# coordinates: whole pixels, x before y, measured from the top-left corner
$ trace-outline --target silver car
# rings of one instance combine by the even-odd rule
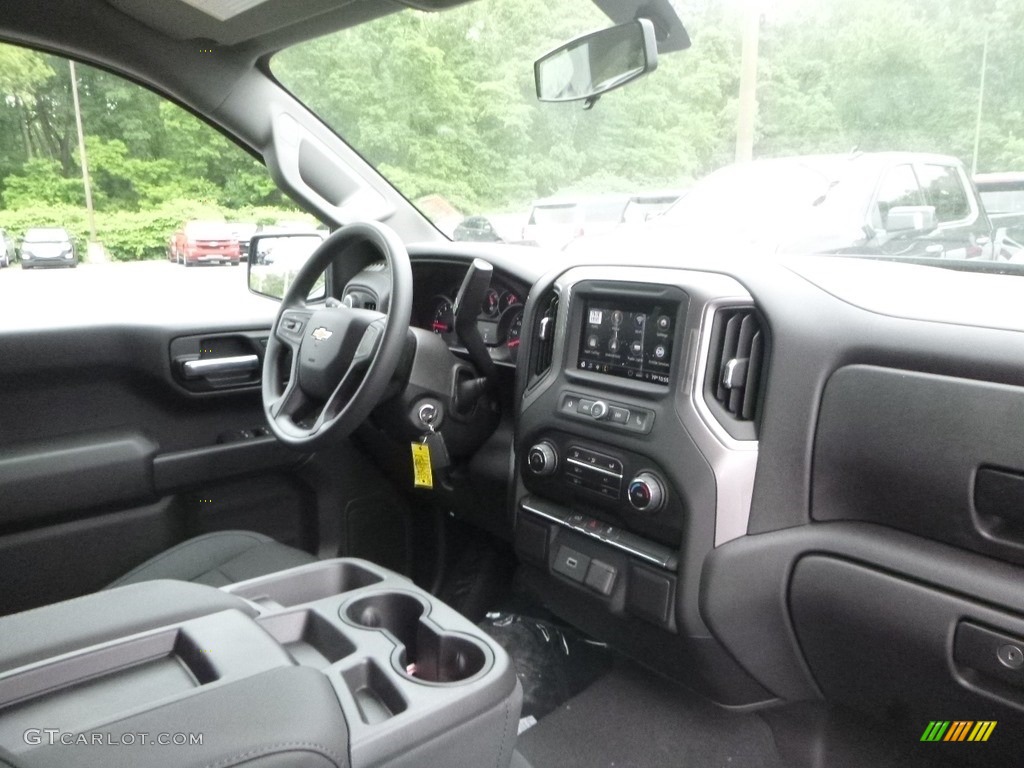
[[[73,242],[67,230],[63,228],[32,228],[27,230],[22,240],[21,251],[22,268],[26,270],[37,267],[68,267],[73,268],[77,266],[77,258]]]
[[[0,229],[0,268],[8,267],[16,260],[16,246],[14,238],[4,229]]]

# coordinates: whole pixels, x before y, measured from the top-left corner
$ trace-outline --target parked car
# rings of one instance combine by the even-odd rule
[[[625,224],[642,223],[657,217],[663,213],[671,206],[679,200],[685,192],[678,191],[638,193],[630,196],[622,212],[621,223]]]
[[[227,264],[238,266],[240,259],[239,243],[231,226],[223,222],[201,221],[190,221],[174,234],[174,245],[175,261],[189,267],[201,264]]]
[[[249,254],[251,238],[258,232],[259,225],[249,222],[232,222],[227,225],[231,228],[233,236],[238,244],[239,249],[240,261],[249,261]]]
[[[587,235],[599,235],[613,229],[621,220],[629,199],[627,195],[609,195],[596,197],[566,198],[549,198],[535,202],[522,232],[523,243],[560,250],[577,238]]]
[[[4,229],[0,229],[0,268],[8,267],[16,260],[17,252],[15,239]]]
[[[65,228],[46,227],[48,228],[31,228],[25,231],[20,250],[22,268],[27,270],[38,267],[68,267],[73,268],[77,266],[77,256],[72,238]]]
[[[984,206],[995,228],[1005,228],[1005,236],[1011,240],[1020,248],[1024,242],[1024,172],[998,172],[976,174],[973,179]]]
[[[466,218],[455,227],[452,238],[457,241],[492,242],[502,242],[502,239],[495,228],[487,218],[482,216],[471,216]]]

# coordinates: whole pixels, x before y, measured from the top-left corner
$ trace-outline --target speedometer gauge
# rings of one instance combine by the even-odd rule
[[[500,308],[500,300],[498,292],[492,288],[487,290],[483,302],[482,308],[483,314],[490,318],[494,318],[499,314]]]
[[[435,334],[446,335],[452,332],[454,327],[454,316],[452,303],[446,296],[436,296],[433,301],[433,307],[431,325],[431,329]]]
[[[520,345],[523,315],[523,307],[519,305],[514,307],[502,316],[498,337],[503,339],[511,362],[516,364]]]
[[[513,291],[510,290],[503,293],[500,298],[500,311],[504,312],[514,307],[522,304],[521,298]]]

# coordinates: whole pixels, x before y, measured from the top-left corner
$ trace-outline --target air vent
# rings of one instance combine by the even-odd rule
[[[720,309],[716,312],[712,326],[707,372],[704,389],[705,397],[718,419],[730,434],[737,439],[756,439],[756,427],[767,338],[763,325],[755,309],[750,307]]]
[[[557,293],[552,292],[547,296],[542,298],[534,329],[533,340],[536,351],[533,359],[534,363],[531,379],[537,379],[544,375],[551,367],[557,328],[556,328],[559,298]]]

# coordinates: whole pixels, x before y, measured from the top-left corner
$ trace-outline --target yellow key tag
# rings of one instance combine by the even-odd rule
[[[433,483],[430,449],[428,445],[424,443],[414,442],[411,444],[413,464],[414,482],[414,487],[432,489]]]

